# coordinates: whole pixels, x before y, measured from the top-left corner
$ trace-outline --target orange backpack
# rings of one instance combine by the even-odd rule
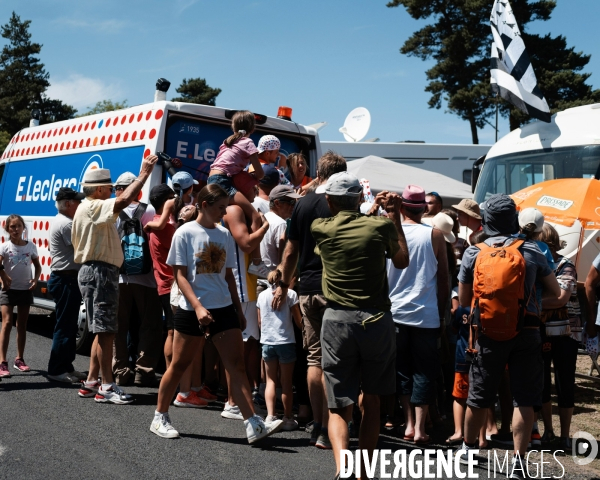
[[[475,245],[480,249],[474,268],[473,295],[471,311],[471,323],[474,328],[493,340],[504,341],[514,338],[520,330],[525,311],[524,293],[526,265],[523,257],[518,248],[523,244],[525,240],[517,240],[509,245],[495,245],[491,247],[484,243]],[[470,339],[470,348],[472,349],[472,339]]]

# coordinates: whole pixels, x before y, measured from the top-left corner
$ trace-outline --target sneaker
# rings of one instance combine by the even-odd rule
[[[527,461],[524,459],[516,457],[518,456],[513,456],[510,468],[511,470],[511,475],[507,478],[514,479],[528,479],[532,478],[527,474]]]
[[[207,388],[207,387],[203,386],[200,390],[196,391],[195,392],[197,396],[205,400],[209,403],[211,403],[217,400],[217,396],[211,393]]]
[[[78,380],[86,380],[87,378],[87,374],[80,372],[76,370],[71,371],[73,372],[68,372],[68,375],[73,378],[75,378]]]
[[[265,425],[268,425],[278,420],[279,420],[277,416],[273,415],[267,415],[267,416],[264,421]]]
[[[531,448],[536,449],[540,448],[542,444],[541,436],[538,429],[534,429],[531,434],[531,438],[530,442]]]
[[[204,399],[198,396],[196,392],[190,391],[186,397],[179,393],[176,398],[173,404],[178,407],[197,408],[203,408],[207,406],[208,402]]]
[[[560,445],[559,450],[564,450],[565,454],[569,454],[572,453],[572,439],[568,437],[560,437]]]
[[[258,264],[251,263],[248,269],[248,273],[254,275],[259,278],[263,279],[267,279],[268,275],[270,271],[263,261],[262,263],[262,261]]]
[[[285,431],[293,431],[298,429],[298,423],[295,419],[286,417],[284,417],[283,420],[282,430]]]
[[[546,432],[542,435],[541,440],[542,444],[549,444],[555,441],[556,437],[553,431],[544,431]]]
[[[243,420],[243,417],[240,410],[238,406],[231,406],[228,401],[227,403],[226,401],[224,409],[221,413],[221,417],[229,419],[239,420]]]
[[[81,380],[73,376],[69,373],[66,373],[66,372],[59,375],[47,375],[48,379],[53,381],[71,384],[74,384],[81,383]]]
[[[26,365],[23,359],[24,358],[16,358],[14,364],[14,368],[22,372],[29,372],[31,371],[30,367]]]
[[[248,442],[252,444],[275,433],[281,429],[283,421],[277,420],[267,425],[264,422],[261,417],[255,415],[244,421]]]
[[[4,362],[0,363],[0,378],[6,377],[4,378],[10,378],[11,376],[10,372],[8,368],[8,364],[7,362]]]
[[[332,446],[330,441],[328,437],[328,434],[326,430],[321,429],[321,431],[316,441],[315,446],[320,449],[332,450]]]
[[[490,440],[493,442],[503,445],[511,447],[513,446],[514,442],[512,433],[499,433],[490,436]]]
[[[81,387],[78,392],[78,395],[83,398],[95,397],[101,385],[100,381],[90,382],[84,381]]]
[[[310,429],[311,436],[309,441],[309,445],[313,446],[317,444],[316,443],[321,432],[321,425],[320,423],[312,422]]]
[[[150,431],[163,438],[178,438],[179,434],[177,430],[175,430],[171,423],[170,418],[168,413],[155,413],[154,419],[150,427]]]
[[[107,390],[103,390],[101,385],[98,391],[95,396],[95,401],[99,403],[129,404],[135,400],[131,396],[126,394],[120,387],[113,383]]]
[[[262,408],[266,408],[266,402],[263,395],[259,393],[258,389],[256,389],[256,393],[253,392],[253,403],[258,406]]]

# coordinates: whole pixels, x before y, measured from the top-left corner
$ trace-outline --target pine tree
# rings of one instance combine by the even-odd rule
[[[183,78],[182,84],[175,91],[182,96],[171,99],[173,100],[171,101],[192,103],[215,106],[216,97],[220,94],[222,90],[218,88],[211,88],[203,78],[192,78],[188,80]]]
[[[21,129],[28,126],[32,109],[39,109],[41,113],[41,123],[47,123],[75,117],[76,109],[58,100],[49,99],[45,93],[49,85],[49,75],[38,58],[42,45],[31,42],[31,35],[28,31],[31,21],[21,21],[20,17],[13,12],[9,22],[1,27],[0,33],[8,42],[3,48],[0,54],[0,131],[6,132],[12,136]]]
[[[129,106],[126,99],[121,102],[114,102],[114,103],[110,100],[106,100],[98,101],[95,106],[91,108],[86,112],[78,116],[85,116],[92,115],[100,113],[113,111],[121,109],[128,108]]]
[[[418,20],[432,19],[431,23],[414,33],[402,46],[401,53],[426,60],[433,59],[437,63],[425,73],[429,82],[425,90],[432,94],[429,103],[430,108],[440,108],[445,100],[448,111],[469,122],[471,130],[473,143],[478,143],[478,131],[494,113],[496,104],[490,88],[490,52],[492,41],[489,17],[493,2],[489,0],[393,0],[388,3],[388,7],[404,6],[412,17]],[[600,101],[600,90],[594,90],[586,82],[590,75],[579,73],[589,62],[590,57],[567,46],[564,36],[553,37],[528,34],[526,30],[529,23],[536,20],[548,20],[556,5],[555,0],[512,0],[511,5],[537,77],[539,86],[550,106],[552,113],[571,107]],[[512,130],[531,120],[505,101],[499,99],[501,115],[508,118]]]

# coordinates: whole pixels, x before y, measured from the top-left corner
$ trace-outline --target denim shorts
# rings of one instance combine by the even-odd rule
[[[84,304],[85,305],[89,331],[94,334],[101,333],[116,333],[118,330],[118,324],[117,317],[119,294],[119,268],[113,265],[107,263],[94,261],[84,264],[81,268],[78,275],[78,282]]]
[[[234,186],[233,181],[233,177],[229,176],[225,174],[214,174],[208,177],[207,184],[216,184],[223,188],[227,193],[231,197],[235,195],[238,190]]]
[[[296,343],[290,344],[270,345],[262,344],[262,356],[265,362],[274,360],[278,360],[282,364],[286,364],[291,363],[296,361]]]

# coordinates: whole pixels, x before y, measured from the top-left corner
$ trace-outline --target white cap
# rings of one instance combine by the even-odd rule
[[[454,225],[454,221],[449,215],[440,212],[432,218],[431,224],[435,228],[441,231],[446,241],[450,243],[453,243],[457,240],[453,232]]]
[[[136,180],[137,176],[135,175],[131,172],[125,172],[118,177],[115,183],[116,186],[128,186]]]
[[[353,175],[346,172],[340,172],[330,176],[325,187],[325,193],[331,196],[352,196],[356,197],[361,196],[363,192],[363,188],[360,183],[358,178]]]
[[[544,223],[544,215],[538,209],[534,208],[527,208],[522,210],[519,214],[518,219],[519,225],[522,229],[526,229],[527,225],[535,225],[534,232],[538,233],[542,231]]]

